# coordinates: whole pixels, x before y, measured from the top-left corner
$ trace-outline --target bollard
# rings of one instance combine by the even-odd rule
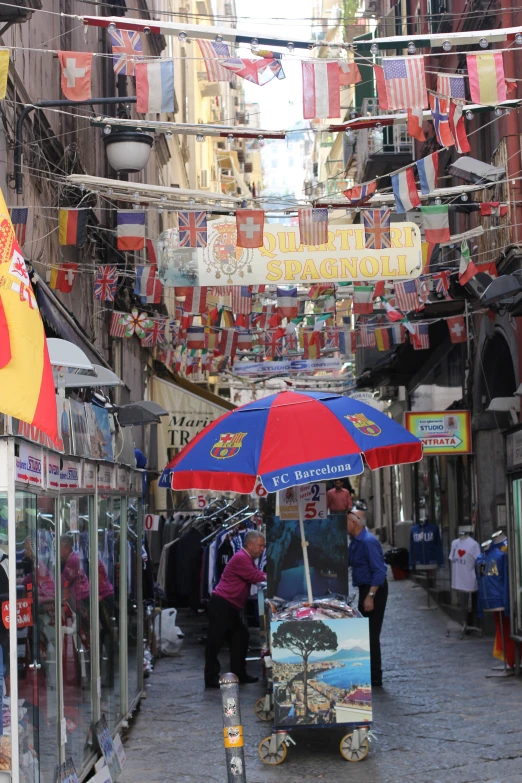
[[[228,783],[246,783],[243,729],[241,723],[241,719],[239,699],[239,678],[234,674],[228,673],[221,676],[219,681],[222,699],[224,734],[224,742],[226,757]]]

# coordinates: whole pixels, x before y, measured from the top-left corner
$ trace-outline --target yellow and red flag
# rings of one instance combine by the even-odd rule
[[[3,347],[0,357],[0,412],[15,417],[36,427],[46,433],[56,442],[58,437],[55,388],[43,325],[24,260],[18,244],[3,195],[0,190],[0,337]]]

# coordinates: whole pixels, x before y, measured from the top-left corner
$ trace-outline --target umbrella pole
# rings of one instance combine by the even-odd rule
[[[308,600],[311,604],[313,600],[312,587],[311,585],[310,570],[308,558],[308,543],[305,536],[304,525],[303,510],[301,502],[298,502],[299,516],[299,523],[303,556],[306,584],[308,596]]]

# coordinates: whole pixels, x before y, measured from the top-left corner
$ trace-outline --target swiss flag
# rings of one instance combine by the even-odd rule
[[[62,264],[57,268],[57,272],[55,280],[55,289],[63,293],[71,293],[74,285],[78,269],[78,263],[71,262],[67,262]]]
[[[62,69],[61,86],[63,92],[67,99],[76,101],[89,100],[91,97],[91,85],[92,53],[62,51],[58,51],[58,55]]]
[[[467,332],[464,317],[462,316],[455,316],[447,319],[447,322],[451,340],[452,343],[462,343],[467,341]]]
[[[264,210],[254,209],[240,209],[236,211],[237,238],[236,243],[238,247],[249,248],[263,247],[264,217],[265,215]]]

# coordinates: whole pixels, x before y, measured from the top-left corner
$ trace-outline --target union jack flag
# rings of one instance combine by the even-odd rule
[[[327,327],[325,333],[325,348],[339,348],[339,331],[337,327]]]
[[[436,292],[442,294],[446,297],[449,289],[449,272],[446,270],[441,270],[433,275],[433,280],[435,283],[435,288]]]
[[[28,208],[22,207],[24,208],[14,208],[10,210],[10,215],[11,219],[19,245],[22,247],[25,243],[27,224],[28,212]]]
[[[116,265],[105,265],[103,266],[98,266],[94,284],[94,299],[96,300],[114,302],[118,278],[118,273]]]
[[[280,60],[272,58],[265,58],[253,60],[234,57],[221,62],[222,66],[237,75],[249,81],[262,86],[276,77],[283,80],[285,76]]]
[[[404,312],[415,310],[419,309],[419,301],[417,280],[411,280],[409,281],[395,283],[395,292],[398,308]]]
[[[135,71],[135,61],[144,59],[138,55],[143,52],[143,49],[139,32],[122,30],[109,31],[113,55],[113,66],[115,74],[130,76],[134,75]]]
[[[205,211],[180,211],[178,214],[179,242],[179,247],[192,247],[194,248],[207,246],[207,220]]]
[[[377,182],[373,181],[368,183],[357,186],[343,192],[347,199],[353,204],[362,204],[369,200],[376,190]]]
[[[141,341],[142,347],[151,347],[158,344],[163,344],[165,341],[165,333],[166,319],[158,319],[152,321],[152,325],[146,329],[145,337]]]
[[[373,209],[371,210],[363,210],[362,214],[365,234],[365,245],[367,249],[382,249],[391,247],[390,226],[391,209]]]

